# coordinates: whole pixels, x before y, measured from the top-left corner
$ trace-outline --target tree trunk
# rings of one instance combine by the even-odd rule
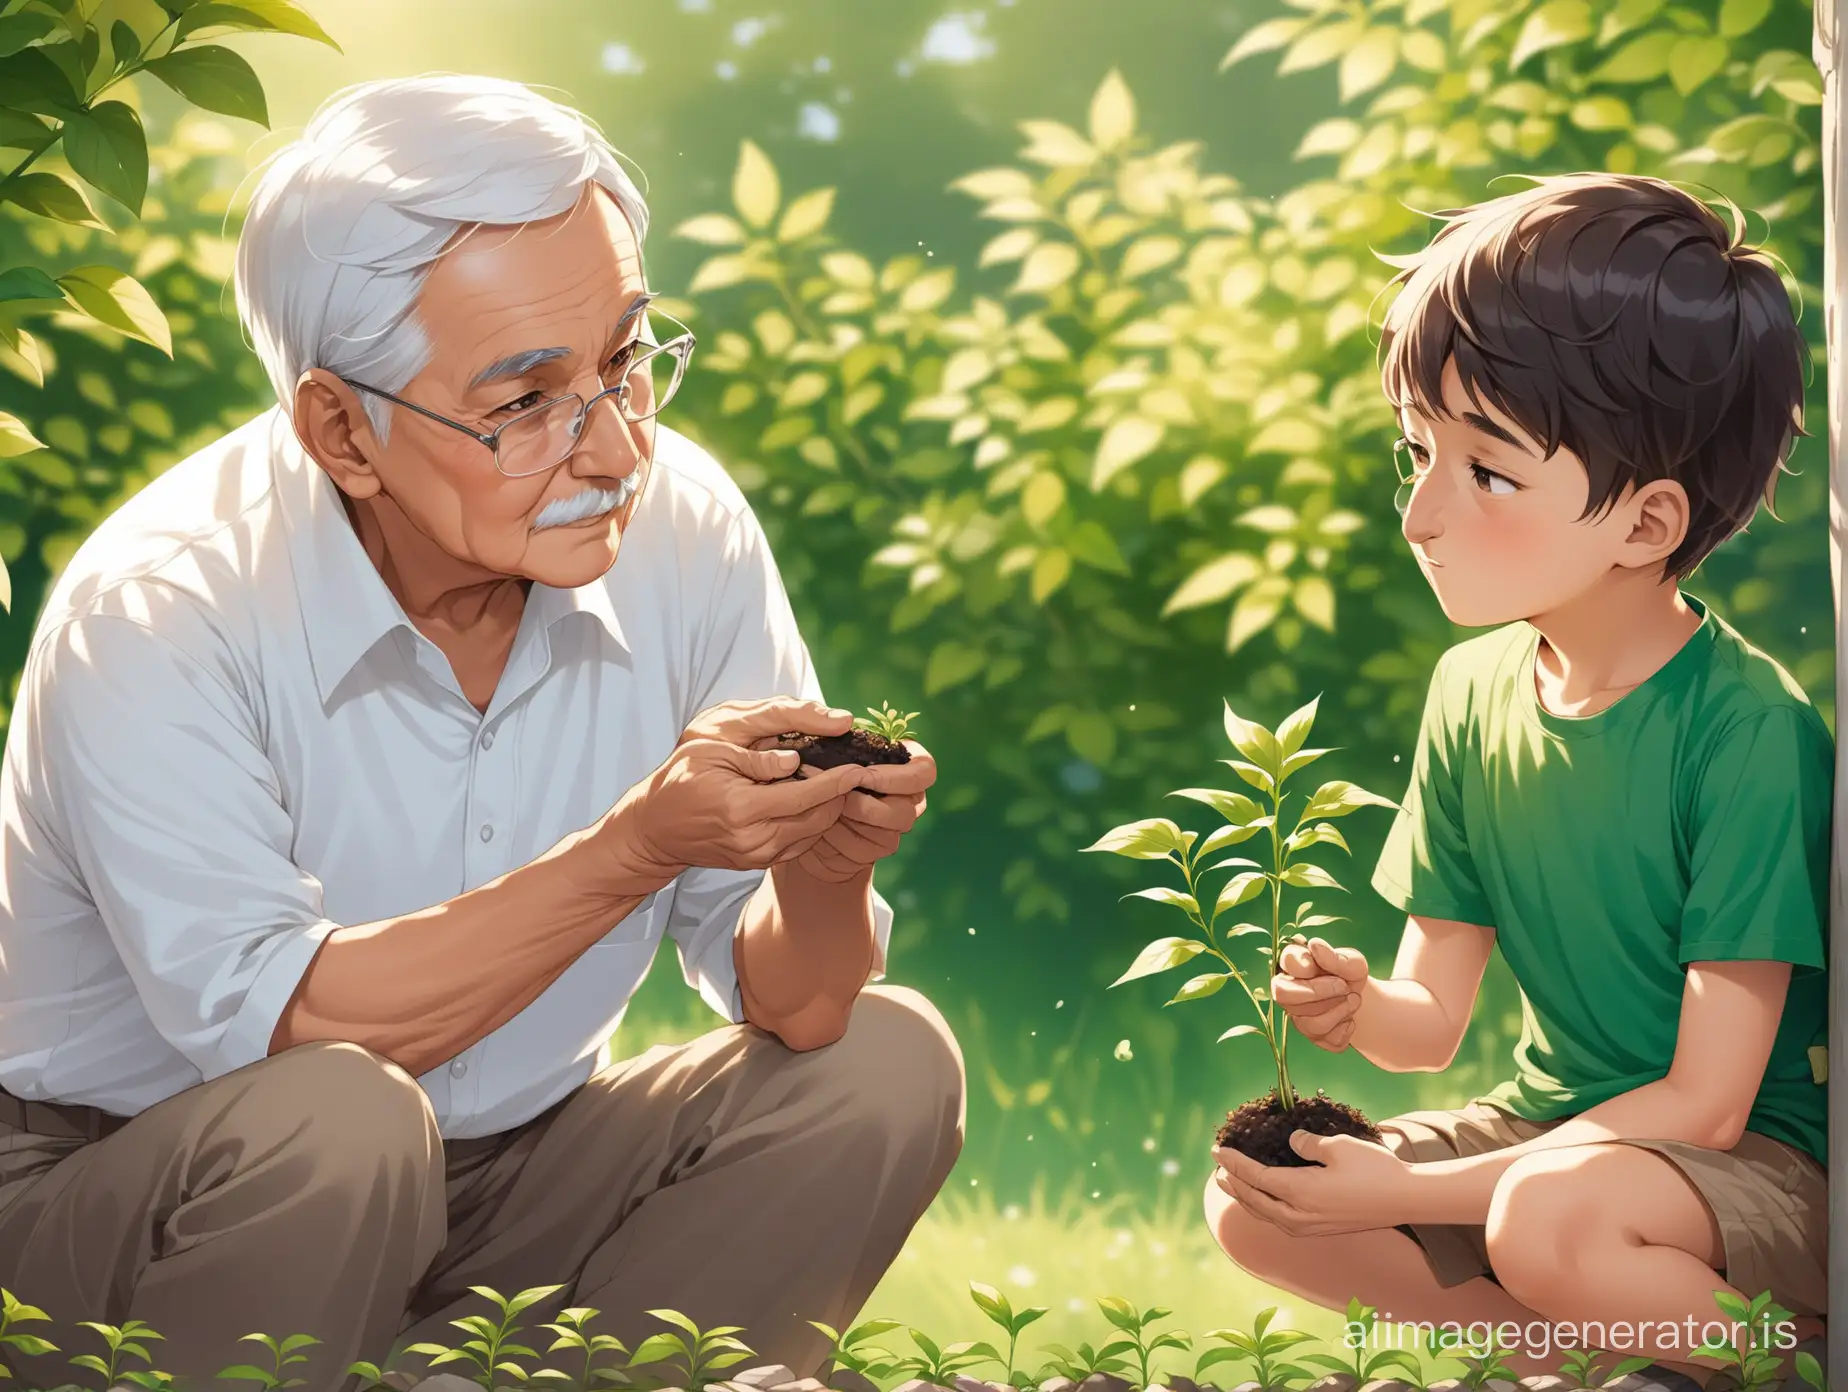
[[[1841,1095],[1848,1082],[1848,974],[1843,961],[1848,938],[1848,887],[1844,851],[1848,849],[1848,755],[1844,751],[1841,713],[1848,708],[1848,649],[1843,586],[1842,546],[1848,508],[1848,458],[1844,457],[1841,429],[1848,392],[1843,370],[1840,315],[1848,289],[1844,282],[1841,253],[1848,223],[1841,201],[1840,156],[1841,95],[1837,71],[1842,21],[1848,0],[1814,0],[1815,25],[1813,55],[1823,75],[1825,96],[1821,130],[1825,218],[1824,317],[1827,346],[1828,430],[1831,498],[1830,553],[1836,624],[1836,703],[1838,735],[1833,856],[1830,896],[1830,1018],[1828,1060],[1829,1107],[1828,1148],[1831,1171],[1839,1167],[1848,1151],[1848,1104]],[[1831,1183],[1829,1213],[1828,1321],[1831,1333],[1826,1374],[1830,1387],[1848,1389],[1848,1204],[1839,1195],[1839,1187]]]

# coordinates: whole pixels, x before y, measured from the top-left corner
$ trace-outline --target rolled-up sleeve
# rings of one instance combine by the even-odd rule
[[[133,619],[110,613],[73,618],[45,636],[32,653],[21,684],[30,764],[41,771],[58,829],[155,1029],[209,1081],[267,1056],[274,1027],[323,940],[338,926],[323,915],[321,884],[290,860],[293,828],[273,766],[262,749],[257,719],[233,665],[209,651],[191,652]]]
[[[715,585],[700,628],[689,646],[695,669],[686,689],[694,694],[681,722],[683,726],[701,711],[721,702],[791,695],[817,701],[825,700],[767,540],[756,517],[746,508],[735,517],[714,565]],[[761,883],[765,872],[696,868],[685,870],[675,882],[666,931],[676,942],[684,978],[717,1013],[736,1024],[744,1019],[733,951],[745,904]],[[884,978],[893,917],[891,907],[874,887],[875,956],[871,980]]]

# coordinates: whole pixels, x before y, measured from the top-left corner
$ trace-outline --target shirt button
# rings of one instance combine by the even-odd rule
[[[495,737],[493,732],[489,731],[482,734],[479,741],[480,747],[484,750],[488,750],[492,748]]]
[[[483,824],[479,831],[480,838],[484,843],[492,840],[494,834],[494,830],[490,824]]]
[[[465,1076],[468,1070],[468,1065],[466,1061],[458,1058],[451,1063],[450,1068],[452,1075],[458,1078]]]

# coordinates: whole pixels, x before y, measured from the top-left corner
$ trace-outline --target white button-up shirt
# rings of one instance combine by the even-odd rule
[[[822,693],[763,533],[740,490],[707,452],[662,427],[651,481],[608,575],[574,591],[533,583],[506,667],[485,716],[465,698],[443,653],[413,627],[365,554],[330,479],[304,452],[276,407],[156,479],[95,530],[58,581],[34,634],[0,768],[0,1087],[18,1098],[89,1104],[124,1116],[265,1057],[280,1014],[328,933],[438,905],[528,862],[597,819],[664,761],[692,716],[721,700]],[[732,944],[743,907],[763,873],[694,868],[643,902],[512,1020],[421,1079],[446,1138],[492,1135],[527,1121],[589,1079],[665,936],[675,940],[684,977],[721,1016],[742,1020]],[[877,974],[882,976],[892,912],[876,893]]]

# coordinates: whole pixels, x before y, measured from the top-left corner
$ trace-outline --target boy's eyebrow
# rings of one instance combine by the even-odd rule
[[[1465,424],[1500,441],[1515,447],[1533,458],[1533,451],[1512,433],[1484,415],[1474,412],[1465,412],[1461,418]]]

